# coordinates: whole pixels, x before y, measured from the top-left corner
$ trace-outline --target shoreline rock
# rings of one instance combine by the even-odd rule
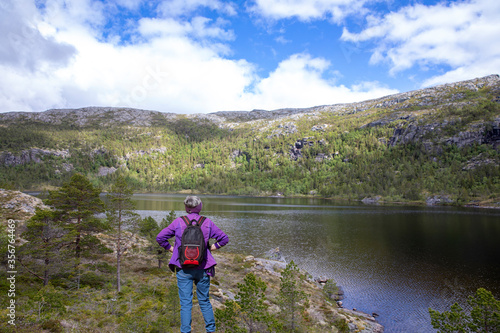
[[[349,328],[349,332],[372,333],[380,333],[384,332],[384,326],[377,322],[375,316],[356,310],[343,309],[341,300],[331,302],[327,301],[324,294],[323,287],[327,283],[328,279],[324,277],[318,278],[314,278],[305,270],[299,268],[303,275],[310,277],[303,281],[302,288],[309,288],[308,293],[310,308],[306,310],[311,318],[315,318],[318,324],[326,327],[328,321],[324,316],[324,312],[332,311],[336,314],[337,318],[344,318]],[[281,273],[286,267],[286,262],[263,258],[259,258],[249,255],[244,258],[243,262],[247,264],[248,268],[245,272],[257,272],[274,278],[278,286]],[[225,296],[226,291],[218,287],[214,294],[219,300],[234,299],[234,293],[229,290]],[[232,256],[229,254],[220,254],[215,254],[217,262],[222,256]],[[340,291],[336,292],[343,297],[344,293],[341,287],[338,287]],[[279,252],[279,248],[267,251],[273,253]],[[270,278],[266,278],[266,283],[270,286]],[[223,302],[221,302],[215,306],[222,306]],[[226,259],[221,261],[228,261]]]

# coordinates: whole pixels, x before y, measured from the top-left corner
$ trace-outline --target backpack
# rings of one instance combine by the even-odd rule
[[[196,268],[205,259],[206,245],[203,233],[201,227],[206,218],[202,215],[198,222],[194,219],[190,221],[187,216],[181,216],[182,220],[187,224],[186,228],[183,232],[181,240],[181,245],[179,248],[179,260],[182,268]]]

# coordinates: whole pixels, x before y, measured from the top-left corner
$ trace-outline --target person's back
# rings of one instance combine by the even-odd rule
[[[184,202],[186,210],[188,214],[185,218],[181,217],[176,219],[166,228],[161,231],[156,238],[159,245],[173,253],[169,265],[170,269],[176,272],[181,308],[181,333],[187,333],[191,332],[191,316],[193,292],[193,282],[197,287],[196,291],[200,308],[204,318],[207,332],[215,332],[215,320],[212,307],[209,299],[210,277],[215,275],[216,262],[211,253],[211,252],[225,246],[228,242],[228,236],[213,223],[210,219],[205,217],[201,226],[206,246],[204,252],[204,257],[201,261],[198,266],[185,266],[181,265],[179,251],[182,244],[182,236],[188,225],[185,221],[198,221],[202,218],[199,214],[203,205],[201,199],[195,196],[188,196]],[[209,248],[207,243],[212,237],[217,242]],[[167,240],[175,236],[174,247]]]

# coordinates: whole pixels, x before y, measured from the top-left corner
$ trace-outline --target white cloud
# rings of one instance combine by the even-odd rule
[[[347,16],[347,15],[363,11],[363,5],[369,0],[255,0],[253,5],[248,8],[253,12],[267,18],[275,19],[279,19],[295,17],[302,21],[306,21],[314,19],[321,19],[329,16],[334,22],[339,22]]]
[[[350,88],[343,85],[335,85],[335,78],[327,79],[322,77],[332,65],[323,58],[313,58],[307,54],[296,54],[281,62],[276,70],[266,78],[260,80],[255,87],[255,92],[246,95],[243,100],[245,105],[258,105],[258,108],[269,110],[288,107],[292,108],[353,102],[397,93],[398,91],[386,88],[377,82],[364,82]]]
[[[257,66],[243,59],[230,59],[231,48],[228,44],[235,36],[223,19],[212,20],[202,17],[195,17],[188,20],[169,18],[144,18],[134,25],[135,42],[121,43],[115,40],[102,38],[108,9],[87,0],[72,2],[65,7],[57,0],[49,0],[43,9],[36,8],[30,0],[2,2],[2,13],[8,12],[13,21],[6,15],[1,16],[12,24],[0,24],[4,37],[29,25],[31,34],[20,42],[29,44],[24,52],[22,47],[2,48],[0,55],[0,112],[16,111],[41,111],[52,108],[73,108],[89,106],[124,106],[178,113],[201,113],[225,110],[276,109],[286,107],[306,107],[372,98],[396,92],[373,81],[350,87],[335,84],[336,75],[328,60],[306,54],[296,54],[285,59],[267,77],[258,77]],[[131,1],[128,6],[136,5]]]
[[[28,1],[12,1],[2,2],[2,7],[0,11],[0,46],[0,63],[6,65],[10,65],[21,71],[34,71],[49,67],[53,68],[67,64],[68,60],[73,56],[75,49],[69,44],[56,42],[52,37],[43,36],[39,31],[36,26],[39,20],[36,8],[33,4]]]
[[[345,29],[341,39],[345,41],[357,42],[371,40],[375,40],[377,45],[371,58],[372,63],[388,62],[391,67],[390,72],[394,74],[411,68],[416,65],[425,70],[429,67],[443,65],[451,67],[450,72],[435,77],[426,81],[425,85],[456,81],[499,72],[500,46],[497,42],[500,35],[500,2],[489,0],[477,0],[464,2],[453,2],[448,5],[442,3],[432,6],[416,5],[403,8],[397,12],[390,13],[381,18],[371,17],[368,21],[368,27],[359,33],[352,33]]]

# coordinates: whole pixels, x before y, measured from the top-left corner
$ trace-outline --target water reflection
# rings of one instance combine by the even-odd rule
[[[456,301],[463,301],[479,287],[491,290],[498,299],[500,295],[500,268],[498,264],[500,257],[500,211],[438,207],[395,207],[352,205],[335,205],[328,200],[272,198],[244,198],[238,197],[204,196],[204,214],[213,219],[230,237],[230,244],[226,247],[226,251],[260,256],[270,249],[279,246],[288,259],[292,259],[300,266],[316,276],[322,275],[332,278],[344,287],[347,297],[343,303],[348,307],[355,307],[368,313],[375,312],[381,315],[378,319],[386,328],[386,332],[432,332],[428,312],[429,307],[442,310]],[[183,195],[136,195],[139,212],[144,216],[150,215],[159,221],[173,209],[178,215],[183,214]]]

